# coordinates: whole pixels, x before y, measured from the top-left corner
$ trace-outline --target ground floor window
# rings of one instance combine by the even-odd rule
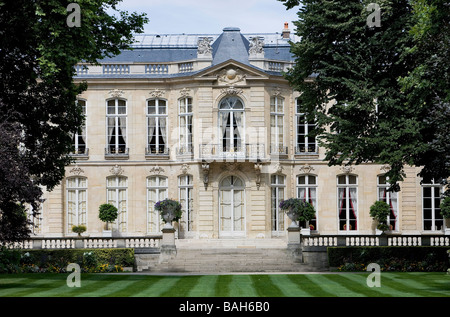
[[[168,182],[167,177],[161,176],[152,176],[147,178],[147,231],[150,233],[159,233],[162,228],[162,219],[158,211],[156,211],[154,207],[157,202],[168,198]]]
[[[443,218],[440,212],[440,207],[442,187],[439,183],[432,180],[424,180],[422,183],[422,198],[423,220],[423,230],[430,231],[435,231],[443,229]]]
[[[312,230],[317,230],[317,177],[314,175],[299,175],[297,178],[297,198],[302,199],[307,202],[308,202],[313,206],[316,211],[316,216],[308,222]],[[300,226],[304,227],[307,225],[303,222]]]
[[[112,176],[107,178],[107,202],[115,206],[118,210],[118,217],[115,223],[113,223],[113,229],[117,230],[120,232],[127,232],[127,177],[121,176]]]
[[[67,232],[72,234],[72,226],[82,225],[86,225],[87,221],[87,178],[83,177],[69,177],[66,182],[66,197],[67,219]]]
[[[357,199],[358,195],[357,190],[357,176],[353,175],[342,175],[338,177],[338,208],[339,230],[342,231],[346,231],[357,230],[357,220],[358,208]]]
[[[181,226],[180,230],[185,231],[193,231],[193,225],[194,221],[193,216],[193,179],[192,175],[183,175],[179,177],[179,195],[180,203],[182,207],[182,218],[180,222],[180,226]]]
[[[285,176],[281,175],[271,175],[271,215],[272,231],[284,231],[285,226],[284,222],[285,218],[283,210],[281,210],[279,206],[281,201],[285,199]]]
[[[386,202],[390,207],[390,213],[388,217],[387,222],[390,226],[390,230],[398,230],[397,225],[398,211],[398,207],[397,192],[391,191],[387,191],[390,185],[386,176],[382,175],[378,177],[378,200]]]
[[[245,231],[245,196],[244,183],[239,177],[233,176],[228,176],[220,183],[219,190],[219,211],[220,215],[219,220],[219,226],[222,234],[231,234]]]

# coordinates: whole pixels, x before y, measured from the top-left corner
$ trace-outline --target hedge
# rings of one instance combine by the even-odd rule
[[[120,249],[82,249],[34,250],[16,250],[0,249],[0,273],[43,272],[65,272],[69,263],[76,263],[80,265],[82,272],[119,272],[123,270],[123,267],[133,267],[135,262],[134,253],[134,249],[118,248]]]
[[[335,268],[340,271],[365,271],[368,264],[373,263],[379,264],[382,271],[393,271],[414,272],[412,271],[445,272],[450,267],[449,262],[448,247],[434,247],[426,246],[406,247],[374,246],[372,247],[329,247],[327,252],[330,267]]]

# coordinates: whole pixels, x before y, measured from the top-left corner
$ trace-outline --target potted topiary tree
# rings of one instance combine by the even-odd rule
[[[445,233],[446,235],[450,235],[450,196],[447,196],[442,200],[440,205],[441,215],[443,216],[445,223]]]
[[[155,210],[159,211],[162,218],[165,224],[166,229],[167,228],[172,228],[172,223],[173,221],[177,222],[181,219],[182,213],[182,209],[181,204],[177,201],[173,199],[168,199],[168,198],[161,201],[158,201],[155,205]]]
[[[87,230],[86,226],[84,225],[74,225],[72,226],[72,230],[75,234],[76,232],[80,238],[81,236],[81,234]]]
[[[309,221],[314,218],[315,214],[315,210],[313,206],[309,203],[301,199],[297,198],[291,198],[286,200],[282,200],[279,205],[280,209],[285,211],[288,216],[292,220],[291,227],[298,227],[298,222],[305,222],[305,228],[302,228],[302,234],[308,235],[310,231]]]
[[[390,207],[386,202],[382,201],[376,201],[370,208],[370,215],[377,223],[377,234],[381,234],[385,231],[389,230],[390,228],[387,222],[387,219],[390,213]]]
[[[116,220],[118,216],[118,210],[114,205],[107,203],[106,203],[99,206],[99,219],[105,222],[105,227],[103,233],[104,236],[112,236],[112,231],[109,227],[109,224]]]

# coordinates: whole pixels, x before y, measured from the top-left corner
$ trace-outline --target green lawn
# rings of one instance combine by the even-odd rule
[[[318,274],[288,274],[226,275],[172,276],[159,276],[128,274],[81,274],[81,287],[67,287],[66,280],[69,274],[0,274],[0,297],[312,297],[450,297],[450,275],[445,273],[389,273],[381,272],[381,287],[368,287],[366,281],[369,273]]]

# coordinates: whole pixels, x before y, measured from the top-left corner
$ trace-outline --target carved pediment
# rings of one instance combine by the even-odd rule
[[[233,60],[229,60],[229,61],[222,63],[203,71],[199,73],[197,78],[201,80],[211,80],[215,81],[215,84],[219,86],[241,86],[247,85],[247,80],[252,79],[252,80],[263,79],[267,79],[268,75],[263,72],[250,67],[249,66]]]

